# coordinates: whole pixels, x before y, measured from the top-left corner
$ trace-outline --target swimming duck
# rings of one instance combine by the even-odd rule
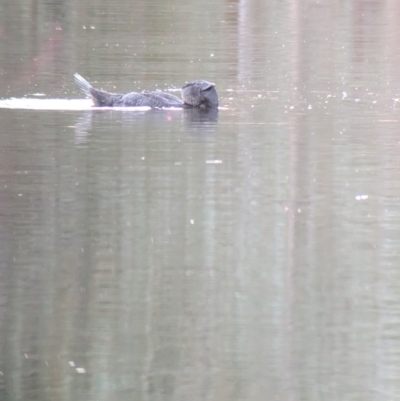
[[[159,91],[131,92],[127,94],[115,94],[94,88],[87,80],[77,73],[74,74],[75,81],[80,88],[88,97],[92,99],[94,106],[101,107],[130,107],[147,106],[153,108],[166,108],[175,107],[179,108],[188,107],[213,108],[218,108],[218,96],[215,88],[215,84],[202,80],[197,80],[183,86],[181,91],[182,99],[169,93]]]

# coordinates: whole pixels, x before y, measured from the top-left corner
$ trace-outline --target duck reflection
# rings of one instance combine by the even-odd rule
[[[216,123],[218,122],[218,108],[185,108],[184,111],[184,119],[191,125],[206,125]]]
[[[89,133],[101,127],[101,131],[107,126],[113,125],[113,130],[118,130],[118,126],[122,126],[132,125],[135,133],[139,129],[143,129],[150,132],[154,130],[157,131],[168,129],[168,127],[176,129],[183,123],[185,129],[189,134],[193,133],[198,134],[209,134],[215,132],[218,122],[218,108],[184,108],[179,110],[158,110],[154,109],[146,111],[95,110],[91,111],[86,111],[79,116],[75,124],[75,140],[76,144],[86,143],[89,137]]]

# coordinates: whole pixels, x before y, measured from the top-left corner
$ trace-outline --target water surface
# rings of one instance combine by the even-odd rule
[[[400,337],[400,235],[399,44],[399,4],[389,1],[275,1],[161,2],[83,1],[78,4],[51,2],[32,4],[24,0],[0,5],[0,95],[2,104],[27,107],[0,108],[0,399],[9,400],[279,400],[400,400],[400,358],[397,350]],[[206,113],[196,110],[94,110],[72,82],[77,71],[95,85],[116,92],[150,89],[174,90],[199,77],[216,83],[222,109]]]

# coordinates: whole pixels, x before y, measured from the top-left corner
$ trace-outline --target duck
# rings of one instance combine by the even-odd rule
[[[215,88],[215,84],[204,80],[197,80],[184,85],[181,90],[181,98],[166,92],[158,90],[154,91],[132,92],[125,94],[117,94],[111,93],[95,88],[84,78],[79,74],[75,72],[74,77],[76,83],[84,94],[91,99],[94,107],[137,107],[146,106],[152,108],[180,108],[193,107],[205,109],[212,108],[218,108],[219,101],[217,92]]]

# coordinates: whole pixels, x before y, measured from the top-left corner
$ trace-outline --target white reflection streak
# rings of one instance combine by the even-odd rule
[[[238,80],[240,84],[244,85],[248,82],[251,75],[250,72],[252,64],[251,65],[253,50],[253,42],[248,27],[251,26],[250,15],[249,8],[250,10],[249,0],[240,0],[238,4]]]
[[[237,145],[237,151],[238,157],[242,162],[242,176],[250,177],[250,179],[242,181],[240,193],[241,195],[241,210],[238,221],[239,225],[236,250],[238,254],[238,261],[235,274],[237,280],[238,290],[242,295],[245,287],[246,289],[244,273],[245,274],[246,247],[242,244],[246,244],[247,226],[247,213],[248,209],[244,206],[250,204],[252,196],[251,179],[252,175],[251,171],[251,154],[252,150],[249,141],[243,140],[244,136],[239,133]],[[238,4],[238,81],[243,87],[250,80],[252,63],[253,47],[251,33],[248,27],[252,25],[250,14],[251,0],[240,0]],[[239,126],[239,131],[243,130]]]
[[[241,194],[242,207],[238,223],[240,227],[237,240],[238,264],[236,270],[236,277],[238,280],[238,285],[245,286],[243,275],[246,257],[246,247],[242,244],[246,244],[247,226],[247,221],[248,217],[246,212],[248,209],[244,206],[250,204],[252,198],[251,177],[254,175],[250,172],[252,168],[251,163],[252,158],[251,155],[252,150],[249,141],[243,139],[245,136],[239,134],[238,139],[237,152],[238,156],[242,162],[243,175],[251,178],[242,181],[240,194]],[[243,86],[249,82],[251,76],[253,47],[251,32],[249,28],[252,24],[250,11],[251,7],[251,0],[240,0],[238,4],[238,82]],[[244,287],[241,287],[239,292],[242,293]]]
[[[246,246],[249,242],[249,225],[254,215],[254,210],[251,205],[254,194],[254,178],[258,176],[254,170],[251,141],[248,141],[243,126],[239,124],[237,142],[237,158],[240,162],[240,177],[238,192],[239,198],[236,237],[235,263],[233,267],[235,276],[233,284],[235,304],[233,308],[235,316],[235,323],[238,328],[236,335],[237,351],[241,358],[242,365],[249,367],[251,363],[246,364],[246,356],[254,355],[254,349],[245,338],[254,334],[251,329],[245,328],[253,326],[253,321],[249,317],[247,312],[251,307],[252,300],[250,294],[254,284],[250,277],[252,273],[248,267],[252,265],[251,260],[251,250]],[[238,4],[238,84],[246,89],[252,77],[254,48],[251,28],[252,24],[251,15],[251,0],[240,0]],[[247,373],[251,378],[255,376],[254,370],[250,367]],[[249,392],[247,386],[242,389],[243,393]]]

